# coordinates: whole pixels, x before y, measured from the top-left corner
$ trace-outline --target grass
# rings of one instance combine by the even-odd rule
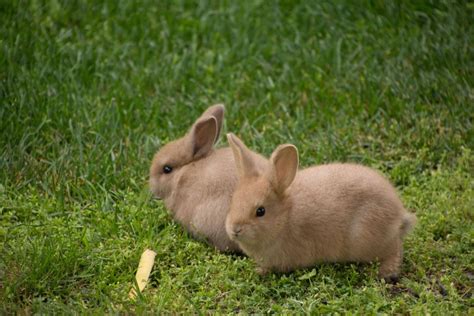
[[[2,313],[133,312],[152,311],[242,313],[341,313],[464,314],[473,312],[474,244],[473,118],[474,108],[474,4],[470,2],[432,1],[409,2],[357,1],[124,1],[103,1],[0,1],[0,256],[0,309]],[[405,243],[406,250],[401,284],[394,286],[376,280],[376,265],[327,264],[285,275],[257,276],[254,263],[247,258],[225,255],[193,239],[174,223],[161,202],[151,199],[146,186],[150,158],[161,145],[183,134],[206,106],[219,102],[227,104],[225,131],[234,131],[252,148],[268,155],[279,143],[292,142],[299,148],[302,166],[333,161],[354,161],[382,170],[398,188],[406,207],[418,215],[419,223]],[[135,303],[126,299],[140,255],[147,246],[158,251],[150,286]]]

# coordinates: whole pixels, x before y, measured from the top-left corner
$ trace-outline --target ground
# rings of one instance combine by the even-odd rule
[[[473,314],[474,244],[473,118],[474,92],[474,3],[465,1],[401,2],[365,1],[103,1],[0,1],[0,255],[0,309],[2,313],[102,312],[121,311],[139,313],[144,311],[276,313],[400,313]],[[152,199],[147,189],[147,173],[153,153],[165,142],[183,135],[196,117],[209,105],[219,102],[227,104],[225,131],[235,132],[253,149],[268,155],[278,144],[289,142],[298,146],[302,166],[337,161],[352,161],[381,170],[396,186],[407,209],[417,214],[419,224],[405,242],[405,256],[399,285],[386,284],[376,279],[377,264],[326,264],[284,275],[272,274],[262,277],[255,273],[255,264],[249,258],[222,254],[205,244],[194,240],[169,216],[161,202]],[[149,286],[136,302],[127,298],[140,255],[148,246],[158,253]],[[228,145],[223,136],[218,146]]]

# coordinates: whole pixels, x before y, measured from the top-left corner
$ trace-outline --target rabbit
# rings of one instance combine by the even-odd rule
[[[255,260],[258,266],[257,272],[264,274],[271,271],[288,272],[298,268],[310,267],[320,262],[365,262],[380,261],[378,276],[392,283],[397,282],[402,258],[402,239],[413,227],[416,221],[416,216],[406,211],[393,186],[381,175],[376,171],[361,165],[346,163],[336,163],[311,167],[298,171],[298,151],[294,145],[286,144],[278,146],[264,165],[255,162],[253,153],[235,134],[226,134],[232,149],[239,176],[239,182],[233,194],[230,209],[226,219],[226,230],[230,238],[238,244],[245,254]]]
[[[149,178],[149,188],[156,198],[164,200],[165,205],[170,211],[176,221],[182,225],[196,238],[203,239],[223,252],[242,253],[237,244],[228,237],[225,228],[225,219],[230,207],[231,195],[238,181],[237,172],[230,147],[214,150],[214,145],[217,141],[222,127],[225,107],[219,103],[208,108],[195,122],[187,134],[181,138],[164,145],[154,156],[150,169]],[[264,161],[263,157],[256,157]]]

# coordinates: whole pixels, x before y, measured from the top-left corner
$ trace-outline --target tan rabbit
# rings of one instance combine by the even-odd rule
[[[286,272],[298,268],[312,266],[319,262],[380,262],[379,276],[393,282],[397,280],[402,259],[402,238],[408,233],[415,223],[416,217],[405,210],[393,186],[377,172],[364,166],[353,164],[331,164],[312,167],[298,171],[298,154],[295,146],[288,144],[278,146],[265,166],[254,161],[254,155],[233,133],[226,135],[232,148],[240,179],[232,199],[231,208],[226,220],[226,230],[232,240],[236,241],[243,251],[257,262],[261,273],[272,271]]]
[[[237,172],[231,150],[230,148],[214,149],[214,144],[217,140],[222,126],[224,114],[224,106],[219,104],[208,108],[194,124],[185,136],[169,143],[162,147],[154,156],[150,170],[150,177],[149,182],[151,190],[156,197],[164,200],[166,207],[170,210],[176,221],[183,225],[188,231],[196,237],[204,239],[221,251],[241,252],[236,243],[230,240],[225,230],[225,219],[230,207],[231,195],[238,181]],[[266,162],[262,156],[255,159]]]

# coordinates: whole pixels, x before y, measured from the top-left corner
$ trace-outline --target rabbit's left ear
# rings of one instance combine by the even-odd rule
[[[259,175],[255,161],[254,157],[252,157],[252,152],[246,146],[237,136],[232,133],[228,133],[227,138],[233,153],[235,163],[240,177],[251,177]]]
[[[278,193],[282,194],[290,186],[294,179],[296,175],[298,168],[298,153],[297,148],[293,145],[289,144],[285,144],[277,147],[273,153],[270,159],[272,166],[270,180]]]
[[[219,138],[220,132],[221,132],[223,123],[224,117],[225,108],[223,104],[214,104],[216,105],[211,106],[201,115],[200,119],[207,118],[211,116],[215,118],[217,125],[217,135],[215,139],[215,142],[217,142]]]
[[[191,145],[192,153],[194,159],[198,159],[206,155],[210,152],[217,137],[217,133],[218,129],[216,120],[213,116],[209,116],[198,120],[193,126],[190,132],[187,136]]]

